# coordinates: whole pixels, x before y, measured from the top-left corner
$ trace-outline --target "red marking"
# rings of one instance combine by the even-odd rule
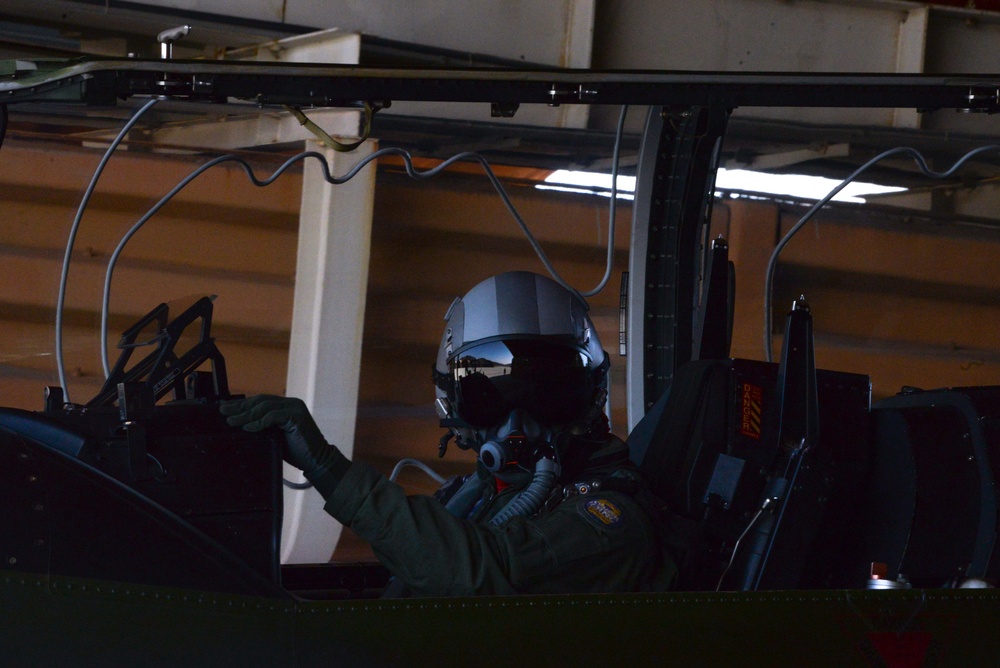
[[[931,632],[923,631],[901,633],[887,632],[869,632],[867,636],[869,641],[885,662],[887,668],[915,668],[924,666],[932,638]]]
[[[761,438],[762,426],[761,428],[762,414],[763,388],[747,383],[743,383],[740,388],[741,400],[741,408],[739,432],[743,435],[756,440]]]

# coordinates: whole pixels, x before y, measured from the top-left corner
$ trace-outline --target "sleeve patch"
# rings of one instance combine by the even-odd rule
[[[610,529],[619,530],[624,529],[626,522],[621,510],[609,500],[602,498],[595,498],[588,500],[579,506],[581,514],[591,523],[601,529],[609,530]]]

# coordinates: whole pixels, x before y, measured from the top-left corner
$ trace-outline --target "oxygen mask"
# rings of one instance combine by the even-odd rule
[[[484,442],[479,448],[479,459],[485,468],[498,477],[517,472],[531,472],[536,462],[541,458],[551,459],[554,455],[550,445],[551,433],[541,425],[524,409],[518,408],[511,411],[500,423],[486,431]]]

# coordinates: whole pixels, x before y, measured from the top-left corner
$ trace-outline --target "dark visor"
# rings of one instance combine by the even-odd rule
[[[450,363],[451,374],[442,384],[459,417],[475,427],[489,427],[501,421],[515,408],[523,408],[539,421],[552,425],[575,422],[586,416],[593,391],[593,368],[588,356],[573,347],[540,340],[501,340],[482,344],[460,352]]]

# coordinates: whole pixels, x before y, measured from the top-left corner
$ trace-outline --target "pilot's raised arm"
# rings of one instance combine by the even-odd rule
[[[442,424],[453,431],[458,446],[478,453],[477,471],[444,487],[436,496],[407,496],[400,487],[364,462],[351,462],[333,445],[328,444],[301,399],[261,395],[222,404],[230,425],[252,431],[278,426],[286,433],[285,460],[302,470],[326,501],[325,510],[371,544],[376,556],[414,595],[433,596],[488,594],[652,591],[668,589],[675,572],[647,487],[630,461],[626,444],[610,433],[603,409],[606,400],[609,362],[581,299],[552,280],[529,272],[512,272],[488,278],[451,306],[433,374]]]

